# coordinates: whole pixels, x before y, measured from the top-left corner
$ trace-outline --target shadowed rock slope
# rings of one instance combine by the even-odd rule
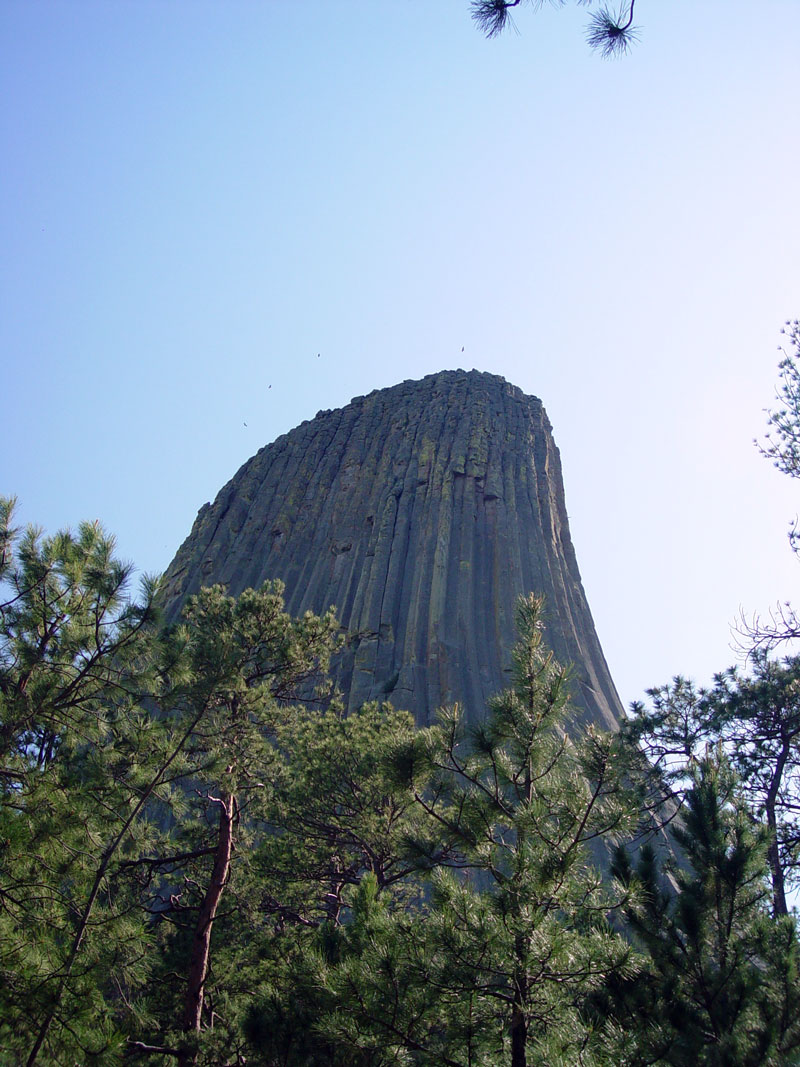
[[[460,370],[442,372],[358,397],[341,410],[324,411],[260,450],[201,512],[166,574],[165,601],[168,619],[176,616],[184,599],[203,585],[222,583],[233,594],[278,577],[284,581],[287,610],[294,614],[335,605],[343,625],[356,636],[337,665],[337,680],[351,709],[369,699],[389,699],[426,725],[442,703],[461,702],[472,720],[481,716],[489,696],[508,685],[509,651],[514,641],[514,607],[518,594],[533,591],[546,594],[549,643],[560,660],[575,665],[575,695],[591,722],[612,729],[622,712],[587,605],[568,528],[559,456],[542,403],[497,376]]]

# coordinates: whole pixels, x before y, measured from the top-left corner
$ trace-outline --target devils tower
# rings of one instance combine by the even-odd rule
[[[459,701],[472,721],[482,716],[488,697],[508,685],[509,652],[514,640],[514,612],[517,595],[533,591],[546,595],[548,642],[560,660],[574,665],[574,697],[589,721],[612,729],[623,713],[586,602],[568,526],[559,455],[542,402],[492,374],[458,371],[442,372],[357,397],[341,409],[324,411],[258,451],[198,515],[191,532],[165,574],[166,617],[174,618],[186,597],[203,586],[221,582],[232,595],[276,577],[285,583],[286,607],[294,615],[335,605],[341,622],[353,636],[336,667],[336,677],[350,708],[372,699],[386,699],[413,712],[418,724],[429,723],[439,705]]]

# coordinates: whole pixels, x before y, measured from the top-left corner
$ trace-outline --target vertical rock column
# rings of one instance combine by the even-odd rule
[[[294,614],[335,605],[342,623],[355,636],[335,668],[349,708],[371,699],[387,699],[412,711],[419,724],[429,723],[439,704],[460,701],[473,721],[483,714],[488,696],[508,685],[509,652],[514,640],[514,606],[519,593],[544,593],[547,605],[547,639],[559,659],[575,666],[575,695],[588,720],[612,729],[622,713],[589,613],[568,529],[559,457],[542,404],[499,377],[477,372],[447,371],[359,397],[342,409],[323,412],[259,451],[198,515],[192,530],[167,571],[164,598],[168,617],[175,618],[184,599],[203,585],[222,582],[232,594],[278,577],[285,583],[287,609]]]

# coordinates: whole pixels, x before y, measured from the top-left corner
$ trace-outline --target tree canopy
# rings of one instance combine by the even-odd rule
[[[470,728],[458,707],[443,709],[436,725],[418,732],[409,714],[379,703],[345,714],[324,675],[342,639],[334,612],[288,616],[278,582],[231,597],[218,585],[190,597],[176,626],[161,625],[155,580],[131,593],[132,569],[115,559],[113,540],[95,523],[53,535],[14,530],[10,501],[0,511],[0,1062],[25,1065],[174,1063],[180,1067],[440,1067],[524,1067],[535,1062],[591,1066],[794,1064],[800,1040],[795,924],[776,903],[776,873],[790,882],[795,869],[796,663],[767,664],[752,678],[728,671],[709,693],[667,687],[622,735],[577,729],[570,674],[545,646],[541,597],[520,599],[509,689],[493,698],[481,723]],[[684,858],[642,845],[636,738],[659,746],[684,812],[674,835]],[[790,753],[781,764],[784,726]]]

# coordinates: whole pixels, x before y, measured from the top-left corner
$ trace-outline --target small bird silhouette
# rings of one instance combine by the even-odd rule
[[[462,346],[461,351],[462,352],[464,352],[465,348],[464,350],[464,346]]]
[[[243,424],[246,428],[248,424],[247,425],[246,421]]]

